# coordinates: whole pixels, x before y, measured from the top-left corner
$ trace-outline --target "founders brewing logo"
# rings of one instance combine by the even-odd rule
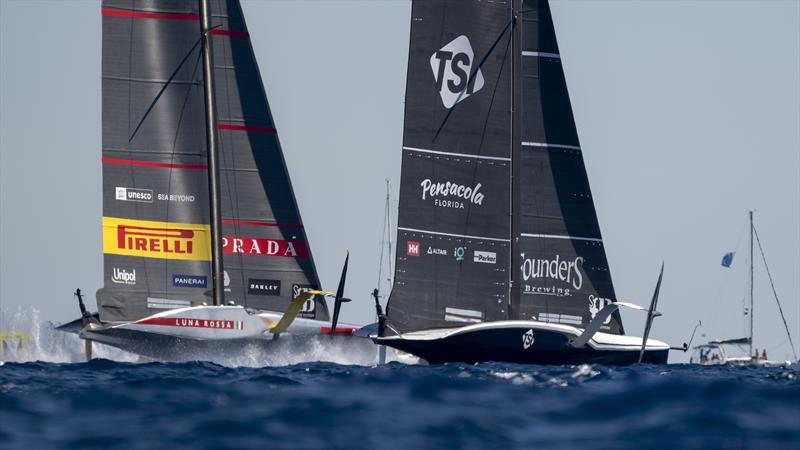
[[[465,35],[461,35],[434,53],[430,58],[430,62],[437,88],[439,91],[442,102],[445,108],[449,109],[474,93],[478,92],[484,85],[484,78],[479,67],[473,74],[473,64],[476,64],[474,52],[469,40]]]
[[[528,331],[524,333],[522,337],[523,347],[526,350],[532,346],[534,342],[534,338],[533,331],[534,330],[530,329]]]
[[[525,284],[523,288],[523,294],[539,294],[544,295],[571,296],[571,289],[580,290],[582,286],[584,276],[583,269],[584,258],[579,256],[572,261],[562,260],[559,254],[552,259],[526,258],[523,252],[521,256],[522,260],[521,271],[523,281],[534,280],[535,286]],[[545,286],[541,283],[549,280],[554,280],[567,285],[565,286]]]
[[[448,181],[446,182],[434,182],[430,179],[425,179],[420,184],[422,191],[422,200],[425,201],[429,196],[433,201],[434,205],[441,207],[448,208],[465,209],[465,203],[470,203],[476,205],[482,205],[485,196],[479,192],[482,186],[480,182],[473,186],[467,186]]]
[[[103,253],[151,258],[205,261],[210,261],[210,226],[206,224],[186,224],[103,217]]]

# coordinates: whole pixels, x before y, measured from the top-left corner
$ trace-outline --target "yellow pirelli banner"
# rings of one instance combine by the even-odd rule
[[[191,224],[138,220],[108,217],[103,217],[103,243],[104,253],[151,258],[166,259],[211,261],[210,224]]]

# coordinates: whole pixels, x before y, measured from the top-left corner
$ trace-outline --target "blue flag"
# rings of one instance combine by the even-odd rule
[[[734,256],[736,252],[729,252],[724,255],[720,264],[724,267],[730,267],[733,261]]]

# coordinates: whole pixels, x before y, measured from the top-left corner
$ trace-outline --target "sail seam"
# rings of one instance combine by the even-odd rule
[[[549,58],[560,59],[560,54],[544,52],[530,51],[523,51],[522,54],[523,56],[540,57]]]
[[[446,155],[449,156],[458,156],[468,158],[484,159],[491,160],[506,161],[510,161],[512,158],[497,157],[468,154],[449,152],[439,151],[409,147],[404,146],[403,149],[406,150],[425,153]]]
[[[495,238],[467,235],[439,232],[402,227],[398,227],[398,230],[401,230],[409,232],[427,233],[428,234],[441,235],[454,237],[474,239],[483,240],[487,240],[505,242],[510,242],[510,239]]]
[[[189,13],[171,13],[159,12],[135,11],[116,9],[102,8],[100,13],[104,16],[123,17],[142,19],[158,19],[175,20],[196,21],[200,21],[200,15]]]
[[[527,237],[554,239],[577,240],[595,242],[602,242],[602,239],[598,238],[579,237],[575,236],[559,235],[539,234],[521,233],[520,232],[520,236]]]
[[[577,150],[581,150],[580,146],[561,144],[546,143],[538,142],[529,142],[523,141],[521,146],[530,147],[536,147],[555,148]]]

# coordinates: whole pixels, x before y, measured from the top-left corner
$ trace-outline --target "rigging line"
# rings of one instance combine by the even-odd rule
[[[753,230],[758,244],[759,250],[761,254],[774,296],[778,305],[779,310],[787,335],[792,351],[795,360],[798,360],[797,355],[791,336],[788,325],[783,312],[781,304],[779,300],[769,268],[767,264],[764,252],[757,231],[753,224]]]
[[[385,241],[386,235],[387,217],[389,210],[389,182],[387,178],[386,180],[387,190],[384,211],[384,216],[380,246],[380,252],[378,272],[377,283],[376,285],[379,291],[380,289],[382,272],[382,268],[384,256]]]
[[[195,43],[189,51],[184,57],[155,97],[142,117],[130,137],[128,142],[131,142],[158,101],[172,81],[197,47],[203,41],[201,36]]]
[[[180,133],[180,129],[183,122],[183,118],[186,111],[192,89],[192,85],[187,85],[186,93],[185,94],[183,104],[181,108],[173,141],[172,150],[170,156],[170,162],[174,164],[176,155],[175,151]],[[171,281],[168,276],[170,271],[169,264],[164,264],[164,292],[168,291]],[[174,166],[169,167],[169,175],[167,187],[167,193],[170,195],[172,186],[173,173],[176,173]],[[202,58],[202,54],[198,51],[198,56],[191,74],[197,74]],[[166,201],[166,219],[168,219],[171,205],[172,202]]]
[[[497,46],[502,38],[510,28],[513,22],[513,18],[512,18],[489,49],[486,54],[472,72],[467,81],[465,89],[461,92],[460,97],[466,91],[468,86],[473,82],[475,77],[480,69]],[[458,107],[459,102],[458,99],[451,109],[450,109],[434,135],[432,140],[434,143],[437,139],[444,126],[448,121],[453,111]]]

